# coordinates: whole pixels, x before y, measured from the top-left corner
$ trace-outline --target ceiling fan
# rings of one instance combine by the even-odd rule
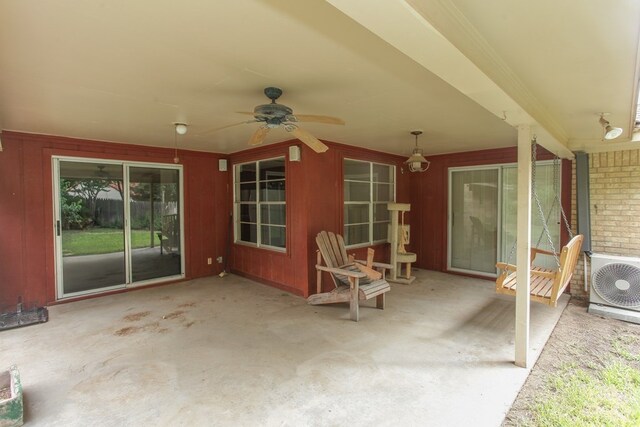
[[[271,101],[271,103],[259,105],[255,107],[253,112],[237,112],[240,114],[252,115],[255,119],[232,124],[211,131],[215,131],[234,126],[247,123],[259,122],[262,125],[254,132],[249,141],[249,145],[257,145],[262,143],[265,139],[269,131],[274,128],[282,127],[308,146],[313,150],[318,153],[324,152],[328,150],[327,146],[315,137],[298,125],[298,122],[311,122],[329,124],[343,125],[346,123],[341,119],[329,116],[317,115],[305,115],[293,114],[293,110],[289,107],[285,105],[276,103],[276,101],[282,94],[282,89],[275,87],[268,87],[263,90],[265,94]]]

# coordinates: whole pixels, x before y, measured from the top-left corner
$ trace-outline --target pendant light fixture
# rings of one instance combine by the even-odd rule
[[[418,147],[418,136],[422,134],[423,132],[419,130],[409,132],[415,137],[415,147],[413,150],[412,154],[405,162],[411,172],[422,172],[426,171],[430,167],[430,163],[423,155],[422,149]]]
[[[179,160],[177,146],[178,135],[185,135],[187,132],[187,125],[183,123],[175,122],[177,123],[174,123],[175,130],[174,137],[174,158],[173,160],[175,164],[179,163]]]
[[[608,121],[603,117],[609,113],[600,113],[599,123],[600,123],[603,129],[604,133],[604,139],[608,140],[612,140],[617,138],[623,133],[623,129],[618,127],[612,127]]]

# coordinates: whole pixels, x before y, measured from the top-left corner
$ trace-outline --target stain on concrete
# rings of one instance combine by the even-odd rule
[[[160,325],[159,321],[154,321],[154,322],[146,324],[140,329],[142,329],[146,331],[151,331],[155,329],[158,329]]]
[[[183,317],[183,314],[186,313],[182,310],[177,310],[175,311],[164,316],[163,315],[163,319],[169,320],[174,319],[181,317]]]
[[[194,307],[196,304],[196,302],[188,302],[190,303],[186,303],[178,305],[179,309],[180,308]]]
[[[130,326],[119,329],[113,333],[114,335],[121,336],[126,336],[141,332],[159,332],[160,323],[159,321],[156,321],[139,326]]]
[[[141,328],[137,326],[134,327],[132,326],[128,327],[125,327],[120,329],[116,331],[115,332],[114,334],[118,336],[127,336],[132,334],[140,330]]]
[[[189,322],[184,325],[186,329],[187,328],[188,328],[195,324],[195,323],[196,322],[192,321],[190,322]]]
[[[141,312],[130,314],[126,316],[123,317],[123,321],[124,320],[128,322],[133,322],[138,321],[147,316],[152,312],[148,311],[144,311],[146,312]]]

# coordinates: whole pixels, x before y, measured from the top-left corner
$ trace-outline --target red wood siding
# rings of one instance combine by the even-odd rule
[[[325,143],[331,148],[327,152],[320,154],[314,152],[296,140],[292,140],[230,155],[231,163],[235,164],[285,155],[288,161],[288,146],[297,145],[301,147],[301,162],[286,162],[287,202],[287,252],[283,253],[256,248],[241,244],[233,244],[232,271],[272,285],[305,297],[315,292],[316,286],[315,266],[316,260],[316,248],[315,237],[319,231],[326,230],[342,234],[343,224],[343,181],[342,166],[344,157],[396,165],[397,169],[396,179],[397,201],[408,201],[409,193],[409,184],[408,175],[400,173],[400,167],[404,158],[396,156],[330,142]],[[388,260],[388,245],[381,245],[376,254],[376,260]],[[353,252],[364,254],[362,249]],[[328,285],[328,277],[322,281]],[[230,175],[230,187],[233,181]]]
[[[3,132],[2,140],[4,150],[0,154],[0,310],[14,306],[20,295],[26,305],[44,305],[55,301],[55,281],[52,179],[52,155],[163,163],[173,163],[173,150],[48,136]],[[227,217],[216,208],[227,199],[227,172],[218,172],[218,159],[223,156],[215,154],[185,151],[179,151],[179,157],[184,169],[185,261],[187,278],[194,278],[219,273],[223,267],[218,264],[207,265],[207,257],[225,256],[226,226]]]
[[[316,234],[322,230],[343,233],[343,158],[348,158],[396,165],[396,202],[411,203],[412,210],[405,217],[405,222],[411,225],[411,244],[408,249],[418,254],[417,267],[446,271],[447,237],[447,204],[448,168],[516,162],[516,148],[512,148],[434,156],[430,156],[431,168],[423,173],[410,173],[404,166],[404,157],[328,142],[330,150],[318,155],[296,139],[240,152],[227,156],[200,152],[180,151],[179,156],[184,169],[184,207],[186,275],[188,279],[218,274],[223,266],[215,262],[217,256],[226,257],[229,249],[231,271],[305,297],[315,292]],[[51,156],[56,155],[164,163],[173,163],[173,150],[4,131],[2,135],[4,150],[0,155],[0,310],[15,304],[19,295],[28,304],[44,305],[55,301],[55,285]],[[288,157],[288,148],[291,144],[301,147],[301,162],[286,162],[287,202],[287,251],[279,252],[233,243],[227,248],[230,215],[233,209],[233,164],[281,156]],[[570,163],[563,162],[563,204],[567,212],[570,199]],[[376,261],[389,261],[389,247],[385,244],[376,246]],[[218,159],[227,157],[230,161],[228,172],[218,172]],[[327,291],[331,286],[329,277],[322,279]],[[352,251],[364,259],[364,248]],[[539,159],[547,159],[551,156],[542,150]],[[213,265],[207,265],[207,258],[213,258]]]

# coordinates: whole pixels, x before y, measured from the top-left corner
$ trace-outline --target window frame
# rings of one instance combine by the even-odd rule
[[[288,234],[287,235],[288,223],[287,194],[287,166],[286,155],[277,156],[233,164],[233,221],[234,243],[262,249],[285,253],[287,252]],[[282,181],[285,183],[284,196],[284,200],[280,201],[265,201],[261,200],[261,194],[260,183]],[[260,180],[260,164],[276,160],[282,160],[284,165],[284,177]],[[277,227],[285,229],[284,247],[275,246],[262,242],[262,226]],[[284,205],[284,213],[285,217],[284,224],[265,224],[262,219],[262,206]],[[254,201],[240,201],[238,191],[242,184],[255,184],[255,192],[256,196]],[[255,224],[256,228],[256,242],[241,240],[240,225],[244,223],[247,224]],[[242,166],[254,164],[256,177],[254,181],[240,182],[238,179],[239,170]],[[251,205],[255,206],[256,218],[256,223],[243,221],[240,214],[240,209],[242,205]]]
[[[397,184],[396,165],[388,163],[344,157],[342,161],[342,224],[343,232],[346,241],[346,225],[368,225],[369,241],[346,245],[347,248],[361,248],[388,242],[389,234],[383,239],[374,240],[374,225],[382,223],[390,224],[390,219],[385,221],[374,221],[374,206],[380,204],[395,203],[397,194]],[[369,201],[349,201],[345,200],[344,190],[346,182],[369,183]],[[349,179],[345,178],[345,161],[359,162],[358,163],[368,164],[369,168],[369,181]],[[359,223],[346,224],[345,205],[367,205],[369,208],[368,217],[368,221]],[[383,202],[378,202],[374,200],[374,184],[387,184],[392,186],[392,193],[391,200]],[[375,181],[373,171],[374,165],[382,166],[390,168],[389,176],[394,180],[390,182],[382,181]]]

